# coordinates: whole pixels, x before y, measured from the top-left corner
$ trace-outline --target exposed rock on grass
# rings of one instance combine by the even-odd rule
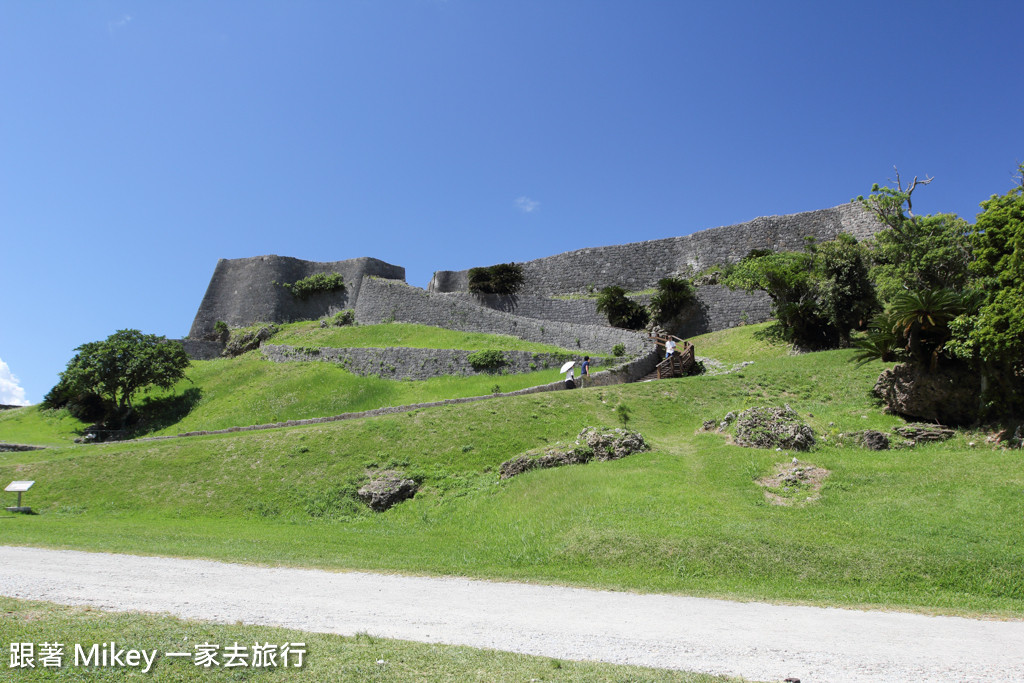
[[[604,461],[619,459],[637,452],[648,451],[649,447],[639,433],[619,428],[612,429],[606,428],[586,427],[579,434],[574,445],[570,449],[547,448],[542,453],[528,452],[501,464],[499,470],[501,479],[507,479],[533,469],[541,469],[576,464],[584,464],[592,460]]]
[[[861,432],[852,435],[857,443],[866,449],[875,451],[886,450],[890,448],[890,440],[888,435],[882,432],[871,430],[865,430]]]
[[[773,474],[758,479],[757,483],[765,489],[763,494],[770,504],[785,506],[803,505],[818,500],[825,480],[830,474],[829,470],[807,463],[797,461],[778,463]]]
[[[916,443],[921,443],[941,441],[947,440],[955,434],[954,430],[948,428],[941,425],[922,423],[912,423],[905,426],[893,428],[893,431],[899,435]]]
[[[240,333],[230,339],[227,344],[223,352],[225,356],[234,357],[259,348],[260,343],[269,339],[279,330],[275,325],[265,325],[255,330],[249,330]]]
[[[360,499],[375,511],[382,512],[405,500],[414,496],[418,489],[417,483],[412,479],[405,477],[404,473],[391,470],[378,472],[375,478],[358,490],[357,494]]]
[[[912,418],[930,420],[956,425],[969,424],[976,417],[980,387],[980,380],[977,374],[962,365],[942,367],[934,371],[904,362],[882,372],[874,387],[874,393],[884,401],[891,412]]]
[[[754,407],[740,413],[736,422],[737,426],[736,441],[741,446],[763,448],[777,448],[802,451],[809,450],[815,443],[813,430],[800,420],[796,413],[787,405],[783,407]]]

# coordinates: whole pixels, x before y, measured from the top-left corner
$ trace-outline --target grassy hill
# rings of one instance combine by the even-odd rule
[[[279,564],[475,576],[714,596],[1023,616],[1024,586],[1018,577],[1024,558],[1019,522],[1024,514],[1024,481],[1019,452],[992,450],[981,435],[964,431],[948,442],[898,451],[864,451],[842,435],[867,428],[888,429],[901,421],[883,414],[869,392],[883,364],[856,367],[845,350],[794,356],[764,336],[763,326],[749,326],[696,339],[698,354],[732,364],[754,356],[754,364],[729,374],[517,397],[353,421],[265,431],[0,454],[0,477],[37,480],[26,501],[42,514],[5,523],[4,542]],[[792,405],[824,439],[801,459],[831,470],[820,501],[801,507],[769,506],[755,481],[793,453],[739,448],[717,434],[699,431],[703,422],[754,405]],[[643,433],[653,450],[618,461],[537,471],[499,482],[497,465],[528,449],[571,440],[586,425],[616,425],[618,405],[630,408],[629,427]],[[416,497],[384,513],[371,513],[352,496],[368,471],[398,467],[423,484]],[[279,395],[255,382],[232,389],[241,414]]]
[[[355,375],[332,363],[309,362],[277,364],[264,359],[257,351],[237,357],[192,362],[185,379],[168,391],[153,390],[136,401],[146,421],[137,430],[143,435],[160,435],[277,422],[464,397],[493,394],[496,389],[507,392],[556,381],[560,376],[556,368],[541,368],[534,372],[509,375],[446,376],[423,381],[402,381]],[[483,349],[527,351],[537,353],[588,353],[525,341],[511,336],[461,332],[420,325],[395,323],[378,325],[321,328],[316,321],[287,324],[271,339],[272,343],[311,347],[346,347],[369,348],[401,347],[476,350]],[[46,411],[37,406],[0,413],[0,439],[9,442],[54,445],[71,442],[89,424],[73,419],[64,410]]]

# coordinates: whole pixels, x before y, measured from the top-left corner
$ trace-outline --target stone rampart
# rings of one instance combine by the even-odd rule
[[[172,340],[181,343],[187,355],[193,360],[212,360],[220,357],[224,350],[225,346],[224,342],[198,339],[184,338],[186,339]]]
[[[644,335],[612,327],[533,319],[483,307],[469,297],[459,295],[435,294],[391,280],[365,278],[355,310],[358,323],[369,324],[394,321],[416,323],[463,331],[510,335],[526,340],[550,344],[571,350],[579,349],[607,353],[620,342],[631,356],[646,353],[652,343]]]
[[[768,321],[771,317],[771,301],[767,294],[760,292],[749,293],[731,290],[720,285],[706,285],[696,288],[696,302],[667,326],[672,333],[683,337],[687,337],[728,328],[744,322],[752,324]],[[464,292],[450,292],[445,297],[458,298],[470,305],[482,305],[488,308],[538,320],[565,322],[579,325],[608,326],[607,317],[597,311],[595,299],[556,299],[516,295],[477,295]],[[649,302],[650,296],[631,297],[645,306]]]
[[[363,276],[370,275],[404,281],[406,269],[367,257],[333,262],[315,262],[273,255],[219,260],[188,337],[198,340],[212,333],[215,323],[219,320],[236,327],[262,322],[282,323],[321,317],[356,305]],[[299,299],[282,286],[316,274],[337,272],[343,276],[346,287],[345,292],[329,292],[315,294],[305,299]]]
[[[861,204],[852,203],[827,209],[782,216],[761,217],[745,223],[708,229],[685,236],[625,244],[581,249],[523,263],[524,284],[520,292],[522,296],[541,297],[578,292],[615,285],[634,291],[654,287],[659,279],[670,276],[692,274],[714,265],[736,262],[754,249],[799,250],[803,248],[805,236],[812,236],[819,241],[832,240],[843,231],[862,241],[883,227]],[[432,292],[468,292],[468,271],[436,271],[428,289]]]
[[[568,359],[582,360],[584,354],[550,353],[536,353],[508,350],[502,352],[506,362],[494,371],[474,369],[469,357],[474,351],[466,350],[411,348],[332,348],[328,347],[310,348],[284,345],[262,344],[260,350],[265,357],[275,362],[326,362],[338,364],[351,373],[362,376],[377,376],[388,379],[411,380],[423,380],[441,376],[493,375],[497,378],[504,374],[516,374],[558,367]]]

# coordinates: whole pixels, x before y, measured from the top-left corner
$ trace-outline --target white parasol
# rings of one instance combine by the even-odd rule
[[[560,373],[564,373],[566,372],[575,365],[575,361],[574,360],[565,362],[560,370]]]

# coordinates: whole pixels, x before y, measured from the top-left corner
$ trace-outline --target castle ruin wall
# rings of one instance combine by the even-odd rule
[[[222,321],[235,328],[259,322],[283,323],[316,318],[355,306],[364,276],[370,275],[404,281],[406,269],[372,258],[365,257],[333,262],[315,262],[289,257],[268,255],[247,258],[219,260],[191,328],[189,338],[199,339],[211,334],[217,321]],[[303,300],[295,296],[282,284],[292,283],[315,274],[336,272],[344,276],[345,292],[320,292]]]
[[[820,242],[833,239],[843,231],[862,241],[884,227],[865,208],[856,202],[831,208],[782,216],[761,217],[744,223],[714,228],[683,236],[617,245],[585,248],[521,263],[525,280],[519,295],[538,297],[589,291],[615,285],[630,291],[642,290],[655,286],[658,280],[668,276],[693,274],[711,266],[737,262],[755,248],[782,251],[803,249],[807,235]],[[468,271],[436,271],[427,290],[433,292],[468,292]]]

